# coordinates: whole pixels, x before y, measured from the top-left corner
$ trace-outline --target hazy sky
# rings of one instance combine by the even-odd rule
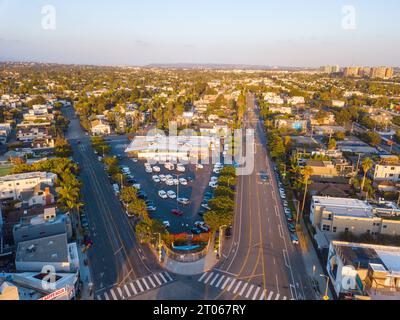
[[[242,0],[84,0],[0,0],[0,60],[20,60],[71,63],[141,65],[151,63],[228,63],[297,66],[318,66],[326,64],[353,65],[383,65],[400,66],[400,1],[395,0]],[[55,30],[43,29],[42,22],[51,22],[42,11],[44,5],[53,5],[55,9]],[[342,28],[353,24],[351,18],[341,11],[346,4],[355,7],[355,29]]]

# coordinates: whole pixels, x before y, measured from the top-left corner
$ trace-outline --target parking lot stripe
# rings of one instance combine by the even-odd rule
[[[142,293],[144,290],[140,282],[138,281],[140,280],[136,280],[136,283],[141,291]]]
[[[271,291],[268,296],[267,300],[271,300],[272,296],[274,293],[275,292]]]
[[[217,289],[219,286],[222,282],[225,277],[223,274],[222,276],[215,286]]]
[[[152,280],[150,276],[148,277],[147,278],[153,287],[154,289],[156,286],[156,285],[153,280]]]
[[[242,281],[239,281],[233,293],[236,294],[236,292],[237,292],[239,288],[242,283]]]
[[[199,278],[198,282],[201,282],[203,279],[208,273],[207,272],[205,273]]]
[[[134,295],[137,295],[137,291],[133,283],[130,283],[131,288],[134,293]]]
[[[275,300],[279,300],[280,294],[278,293],[275,299]]]
[[[264,300],[265,299],[267,290],[265,288],[263,292],[262,294],[263,295],[261,295],[259,300]]]
[[[145,278],[140,279],[142,280],[144,284],[148,291],[149,289],[150,291],[150,288],[148,284],[145,279]]]
[[[106,299],[106,300],[110,300],[110,299],[108,295],[106,291],[104,294],[104,295]]]
[[[240,292],[239,295],[242,296],[244,292],[248,285],[248,283],[245,283]]]
[[[118,300],[118,299],[113,289],[111,289],[110,292],[114,300]]]
[[[220,275],[218,274],[216,274],[216,275],[210,283],[210,286],[212,286],[216,280],[217,280]]]
[[[168,272],[164,272],[164,273],[167,277],[169,281],[173,281],[172,277],[170,276]]]
[[[162,273],[159,273],[159,275],[162,279],[164,282],[165,283],[167,283],[168,282]]]
[[[127,294],[127,298],[128,298],[132,295],[128,289],[127,284],[126,286],[125,284],[124,289]]]
[[[236,279],[233,279],[233,280],[227,289],[227,291],[230,291],[235,283],[236,281]]]
[[[223,290],[224,290],[226,286],[231,279],[231,278],[228,277],[225,281],[222,287],[220,288]]]
[[[254,294],[252,300],[255,300],[258,294],[261,289],[261,287],[257,287],[257,289]]]
[[[254,287],[254,285],[251,285],[248,291],[247,292],[246,296],[244,297],[247,298],[250,296],[250,295]]]
[[[97,297],[97,300],[102,300],[101,296],[99,295],[97,295],[96,299]]]
[[[162,284],[160,280],[159,279],[156,274],[153,274],[154,279],[157,281],[158,285],[160,285],[161,287]]]
[[[287,297],[285,295],[282,300],[287,300]]]
[[[211,273],[206,279],[204,282],[206,285],[207,283],[214,274],[212,271]]]

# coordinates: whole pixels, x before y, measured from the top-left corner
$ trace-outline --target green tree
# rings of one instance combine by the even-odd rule
[[[363,176],[362,182],[360,188],[361,186],[361,191],[364,191],[364,188],[366,177],[369,171],[373,166],[373,162],[370,158],[366,157],[362,162],[362,168],[364,173]]]
[[[223,186],[218,186],[215,191],[215,196],[218,197],[229,197],[230,199],[234,199],[235,195],[235,193],[231,188]]]
[[[216,232],[221,226],[228,225],[232,224],[233,219],[233,215],[231,212],[227,212],[215,211],[212,210],[207,212],[204,216],[204,220],[206,224],[210,227],[213,232]]]

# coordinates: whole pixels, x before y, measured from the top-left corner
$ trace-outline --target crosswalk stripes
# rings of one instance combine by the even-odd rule
[[[208,286],[216,288],[225,291],[234,295],[238,295],[246,299],[257,300],[287,300],[287,297],[275,292],[264,289],[260,286],[245,280],[241,280],[231,277],[226,274],[220,273],[215,271],[206,272],[201,275],[198,281]]]
[[[135,296],[149,290],[151,290],[164,285],[174,280],[167,272],[161,272],[159,273],[150,275],[146,277],[141,278],[117,287],[112,288],[100,295],[95,296],[97,300],[121,300],[128,299],[133,296]]]

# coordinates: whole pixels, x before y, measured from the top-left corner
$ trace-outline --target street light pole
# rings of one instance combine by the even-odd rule
[[[329,287],[330,277],[323,274],[320,274],[321,277],[326,278],[326,286],[325,291],[324,300],[328,300],[329,299],[328,292]]]

